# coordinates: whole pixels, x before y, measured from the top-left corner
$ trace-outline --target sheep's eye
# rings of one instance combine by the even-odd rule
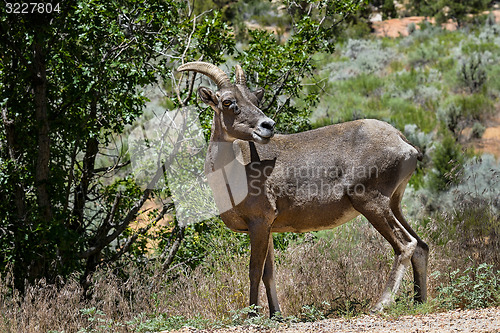
[[[222,103],[222,104],[224,107],[228,107],[232,105],[232,101],[230,100],[224,100]]]

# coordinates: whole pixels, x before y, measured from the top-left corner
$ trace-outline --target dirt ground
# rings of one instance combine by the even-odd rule
[[[380,37],[391,37],[393,38],[401,36],[408,36],[408,27],[411,23],[415,24],[417,29],[419,29],[418,24],[427,19],[429,22],[434,23],[434,19],[421,16],[414,16],[398,19],[393,19],[382,21],[373,22],[374,34]],[[445,24],[444,27],[449,30],[455,30],[457,27],[455,23],[450,22]],[[497,22],[500,22],[500,10],[496,10],[492,12],[495,16]]]
[[[469,310],[456,310],[447,312],[414,316],[405,316],[395,319],[391,319],[378,315],[368,315],[351,319],[330,319],[309,323],[300,323],[288,325],[284,324],[275,328],[268,328],[250,325],[219,329],[215,329],[199,330],[187,327],[175,332],[178,333],[241,333],[245,332],[274,333],[354,333],[362,332],[369,333],[417,333],[480,332],[496,333],[500,332],[500,308],[487,308],[489,309]]]
[[[500,113],[496,118],[497,120],[495,126],[487,127],[484,133],[482,138],[476,146],[477,149],[486,153],[490,153],[496,156],[497,158],[500,157]]]
[[[487,153],[492,154],[498,159],[500,158],[500,107],[499,110],[495,116],[488,119],[485,123],[486,129],[481,138],[472,140],[470,143],[474,148],[475,150],[483,153]]]

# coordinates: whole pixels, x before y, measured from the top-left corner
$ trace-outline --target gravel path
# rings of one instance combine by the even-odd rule
[[[415,316],[406,316],[395,319],[388,319],[375,315],[367,315],[349,320],[345,319],[331,319],[310,323],[301,323],[286,325],[276,328],[265,328],[254,326],[241,326],[222,329],[217,329],[199,330],[192,328],[184,328],[176,333],[233,333],[254,332],[279,333],[283,332],[290,333],[307,333],[340,332],[344,333],[365,332],[387,332],[394,333],[407,332],[418,333],[429,332],[436,333],[459,332],[500,332],[500,308],[489,308],[478,310],[458,310],[441,313]]]

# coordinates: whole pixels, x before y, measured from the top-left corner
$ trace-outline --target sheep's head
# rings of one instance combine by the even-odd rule
[[[215,112],[215,116],[214,121],[219,122],[222,133],[225,140],[232,141],[239,139],[249,141],[254,141],[260,143],[268,143],[270,139],[274,134],[274,128],[275,122],[264,114],[258,107],[264,93],[263,89],[258,89],[252,92],[247,85],[245,75],[242,69],[238,64],[235,68],[236,74],[236,80],[235,85],[231,83],[226,73],[214,65],[203,62],[191,62],[181,66],[176,70],[181,71],[194,71],[205,75],[215,82],[219,90],[215,92],[205,87],[198,87],[198,93],[202,101],[212,107]]]

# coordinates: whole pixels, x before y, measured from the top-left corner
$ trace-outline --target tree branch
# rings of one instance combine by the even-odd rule
[[[154,221],[148,224],[144,227],[140,229],[133,235],[128,239],[119,252],[114,255],[109,261],[111,262],[115,261],[121,257],[125,253],[129,251],[132,244],[136,241],[138,237],[145,234],[162,219],[167,212],[174,208],[174,203],[169,203],[164,205],[161,211]]]
[[[186,106],[190,99],[192,94],[197,72],[194,72],[192,76],[191,81],[189,85],[187,96],[182,102],[182,106]]]
[[[183,135],[179,135],[172,151],[167,160],[159,166],[152,180],[148,184],[141,198],[132,207],[120,223],[115,225],[115,229],[114,232],[100,239],[96,239],[95,244],[85,251],[78,254],[77,256],[82,259],[85,259],[97,254],[119,236],[137,216],[140,209],[149,198],[158,181],[165,174],[165,165],[171,165],[184,139]]]
[[[281,92],[288,80],[288,78],[291,72],[291,69],[289,69],[286,73],[283,80],[281,84],[275,92],[270,103],[265,107],[263,108],[262,109],[263,112],[267,112],[272,106],[276,101]]]
[[[50,170],[49,166],[50,162],[50,149],[49,126],[47,103],[47,88],[46,63],[42,42],[35,42],[34,49],[34,61],[33,65],[35,69],[35,73],[33,77],[33,81],[35,105],[35,115],[38,126],[37,137],[37,141],[38,145],[35,178],[35,185],[37,192],[37,199],[44,221],[49,222],[52,218],[52,210],[50,198],[48,190],[49,174]]]
[[[85,204],[87,200],[87,195],[89,192],[89,186],[94,174],[94,169],[96,157],[99,149],[98,144],[99,144],[97,138],[93,137],[87,139],[85,153],[83,160],[82,172],[80,181],[75,190],[74,197],[75,197],[74,201],[73,214],[76,218],[70,226],[72,230],[80,230],[83,225],[84,213]],[[90,115],[92,118],[96,111],[96,102],[92,102]]]
[[[8,118],[7,109],[5,105],[2,109],[2,118],[6,132],[6,140],[9,157],[16,167],[17,167],[18,152],[16,151],[15,132],[15,126],[14,121]],[[22,182],[16,181],[14,185],[15,189],[14,194],[14,199],[16,207],[17,213],[17,217],[18,221],[25,221],[27,212],[26,209],[25,191]]]
[[[108,173],[116,169],[120,169],[131,164],[131,162],[130,160],[121,164],[116,164],[112,166],[99,168],[96,169],[95,168],[93,172],[96,173],[105,172],[103,173]]]
[[[174,237],[174,241],[168,252],[168,255],[164,261],[162,265],[163,270],[165,270],[170,266],[173,261],[183,239],[184,239],[184,233],[186,226],[180,226],[178,223],[172,232],[172,237]],[[165,256],[167,247],[160,258],[162,260]]]

